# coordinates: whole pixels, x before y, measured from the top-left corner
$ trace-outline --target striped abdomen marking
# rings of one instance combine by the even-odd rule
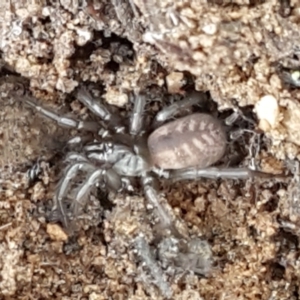
[[[166,124],[155,130],[148,138],[148,147],[151,155],[152,161],[154,165],[163,169],[179,169],[196,166],[202,168],[208,167],[221,159],[225,152],[226,148],[226,134],[221,122],[212,116],[207,114],[196,113],[176,120]]]

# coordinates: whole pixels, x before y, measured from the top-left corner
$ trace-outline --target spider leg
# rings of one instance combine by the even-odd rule
[[[106,182],[108,186],[109,189],[115,191],[115,192],[120,190],[122,187],[122,181],[121,177],[116,171],[112,169],[107,169],[105,173],[106,178]]]
[[[28,105],[33,108],[44,116],[56,122],[59,126],[63,126],[68,128],[72,128],[80,130],[82,129],[88,131],[94,132],[98,132],[99,128],[99,124],[97,122],[89,121],[79,121],[75,119],[70,117],[60,116],[51,110],[38,105],[35,101],[34,101],[28,98],[30,97],[25,97],[24,102]]]
[[[164,203],[164,205],[162,205],[159,195],[155,186],[154,178],[151,176],[147,175],[143,177],[142,178],[142,183],[145,195],[147,199],[153,206],[157,211],[158,213],[159,218],[162,224],[166,227],[173,228],[173,222],[172,218],[168,212],[166,208],[167,205],[171,212],[171,209],[168,204],[169,203]]]
[[[54,201],[54,205],[53,210],[57,210],[58,209],[62,215],[64,224],[67,225],[67,217],[65,213],[65,210],[63,206],[63,199],[66,195],[68,190],[70,187],[71,180],[77,176],[78,172],[82,170],[83,171],[90,172],[94,170],[95,169],[89,162],[85,161],[80,161],[73,164],[72,164],[67,168],[65,176],[61,179],[58,185],[57,192],[55,193],[53,201]]]
[[[211,168],[200,169],[198,168],[188,168],[174,171],[170,171],[169,175],[169,179],[170,179],[174,182],[182,180],[196,180],[202,178],[209,178],[214,179],[218,178],[237,179],[245,179],[257,177],[264,178],[284,178],[287,176],[284,174],[274,174],[248,169],[250,168],[219,168],[213,167]]]
[[[185,99],[176,102],[164,108],[159,112],[156,115],[154,121],[155,127],[159,126],[160,124],[173,117],[179,112],[192,106],[206,101],[207,97],[205,93],[195,91],[189,94],[185,97]]]
[[[76,216],[79,212],[79,207],[80,207],[84,206],[87,200],[87,196],[89,195],[91,190],[94,186],[103,176],[104,169],[98,169],[91,173],[84,183],[81,185],[75,197],[75,199],[72,203],[72,210]]]
[[[121,179],[122,185],[122,189],[132,192],[134,191],[134,187],[133,182],[134,180],[132,178],[130,179],[127,177],[122,177]]]
[[[104,167],[96,170],[91,173],[85,181],[80,187],[75,197],[75,199],[73,203],[72,204],[72,208],[75,215],[78,215],[79,211],[79,208],[84,206],[86,204],[87,198],[87,197],[90,193],[92,189],[98,182],[102,180],[106,181],[109,190],[118,191],[119,191],[122,186],[122,182],[120,176],[115,172],[111,169],[106,170],[104,165]]]
[[[135,99],[134,106],[130,122],[130,133],[133,135],[137,135],[141,132],[143,124],[143,114],[146,103],[146,99],[145,95],[138,95]]]
[[[108,122],[108,125],[112,128],[118,133],[123,132],[125,131],[125,127],[122,125],[121,118],[118,116],[111,113],[107,106],[100,102],[95,100],[89,93],[85,88],[82,87],[78,90],[77,95],[77,99],[83,104],[92,112],[97,116],[101,118],[104,121]]]

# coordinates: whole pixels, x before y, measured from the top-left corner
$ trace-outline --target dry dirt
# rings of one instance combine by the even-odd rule
[[[270,300],[299,299],[300,265],[299,251],[300,225],[300,181],[299,177],[300,115],[300,5],[298,0],[186,0],[178,1],[164,0],[92,1],[62,0],[52,4],[45,0],[10,0],[0,4],[0,49],[1,53],[0,102],[0,299],[93,299],[167,299],[206,299],[261,299]],[[165,266],[156,258],[151,262],[138,253],[136,238],[142,233],[155,249],[157,236],[152,211],[139,189],[133,194],[107,195],[99,190],[92,195],[84,213],[74,224],[74,236],[66,231],[51,213],[53,192],[61,170],[66,140],[78,133],[62,129],[34,113],[20,101],[24,92],[30,92],[40,103],[61,113],[71,112],[79,118],[88,116],[88,112],[74,99],[73,92],[80,83],[90,87],[94,84],[105,101],[112,105],[121,107],[125,116],[131,109],[129,93],[146,92],[152,103],[147,113],[151,114],[165,104],[165,96],[180,97],[191,87],[199,91],[209,92],[221,116],[226,115],[226,110],[250,110],[256,127],[254,136],[243,130],[238,140],[244,151],[240,165],[254,163],[265,172],[291,174],[287,179],[251,180],[208,180],[172,184],[161,182],[161,189],[172,208],[171,214],[182,224],[189,237],[199,237],[210,245],[212,264],[205,276],[179,271],[173,265]],[[152,274],[157,266],[163,273],[159,284]],[[252,137],[260,136],[260,143]]]

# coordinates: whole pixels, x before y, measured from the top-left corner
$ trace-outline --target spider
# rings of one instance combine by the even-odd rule
[[[118,114],[113,113],[107,105],[93,98],[85,88],[80,87],[76,94],[77,99],[95,115],[100,121],[80,121],[71,117],[61,116],[50,110],[41,106],[29,96],[25,96],[24,101],[38,112],[54,121],[59,125],[92,133],[94,137],[93,142],[85,143],[85,138],[75,137],[69,143],[77,143],[81,145],[81,151],[68,153],[66,160],[68,164],[57,186],[54,197],[54,210],[58,210],[62,214],[64,226],[69,222],[64,201],[70,191],[73,182],[80,172],[87,174],[84,180],[79,186],[71,203],[71,210],[76,216],[86,202],[88,196],[95,185],[99,185],[111,191],[118,192],[125,189],[133,189],[133,179],[138,178],[144,191],[146,198],[157,209],[161,221],[167,225],[171,222],[165,210],[161,207],[159,199],[160,195],[155,183],[157,177],[175,182],[182,180],[197,180],[204,177],[209,178],[225,178],[244,179],[256,176],[271,177],[275,175],[244,168],[222,168],[210,167],[221,159],[226,150],[227,138],[223,124],[217,119],[209,114],[195,113],[170,121],[180,112],[197,104],[205,97],[205,93],[193,93],[189,96],[166,107],[157,113],[151,125],[144,127],[144,112],[147,99],[142,93],[136,96],[128,127]]]

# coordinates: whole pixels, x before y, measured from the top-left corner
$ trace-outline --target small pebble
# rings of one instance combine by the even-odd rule
[[[264,96],[256,103],[255,108],[258,117],[260,121],[259,124],[260,129],[264,131],[268,131],[271,129],[275,128],[278,122],[279,117],[279,113],[280,113],[277,99],[271,95],[268,95]]]
[[[108,104],[113,105],[120,107],[121,107],[125,106],[128,102],[128,98],[127,94],[121,92],[115,89],[111,88],[109,88],[104,96],[105,99]]]
[[[180,72],[172,72],[166,77],[166,81],[168,89],[168,92],[171,94],[181,93],[182,91],[181,89],[185,82],[184,78],[184,74]]]
[[[67,234],[65,233],[61,227],[57,224],[47,224],[47,232],[51,239],[55,241],[66,241],[68,238]]]

